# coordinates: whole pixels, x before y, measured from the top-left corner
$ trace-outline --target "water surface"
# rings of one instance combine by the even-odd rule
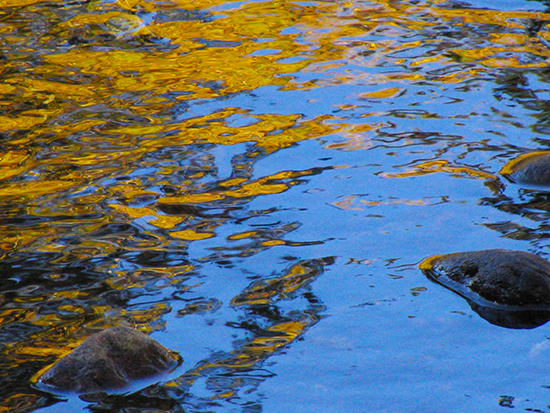
[[[1,410],[13,412],[343,412],[498,412],[511,407],[521,411],[549,412],[550,396],[548,325],[527,329],[502,328],[482,319],[465,300],[425,278],[416,265],[428,255],[506,247],[549,256],[550,202],[547,194],[507,183],[498,173],[507,161],[531,150],[550,148],[550,42],[548,4],[540,1],[328,1],[120,0],[116,1],[4,0],[0,8],[0,268]],[[168,375],[103,399],[49,393],[32,384],[37,374],[97,330],[116,325],[134,326],[182,355],[185,363]]]

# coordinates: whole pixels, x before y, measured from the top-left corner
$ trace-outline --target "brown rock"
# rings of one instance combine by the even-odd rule
[[[127,385],[133,380],[154,376],[177,365],[181,360],[178,354],[166,348],[150,337],[134,329],[122,325],[104,330],[89,337],[79,346],[70,353],[56,362],[53,366],[42,375],[39,381],[44,384],[63,390],[74,391],[82,393],[121,388]]]

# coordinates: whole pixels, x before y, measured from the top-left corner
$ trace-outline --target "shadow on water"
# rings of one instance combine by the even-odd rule
[[[523,189],[518,185],[510,184],[507,189],[497,196],[489,198],[482,198],[481,205],[486,205],[491,206],[512,216],[517,216],[523,218],[522,220],[512,219],[500,222],[483,224],[488,228],[501,233],[503,237],[513,239],[528,241],[533,247],[535,251],[540,251],[546,255],[546,241],[550,236],[550,193],[544,190]]]
[[[495,325],[507,328],[520,329],[529,329],[538,327],[547,323],[550,319],[550,311],[526,310],[511,310],[481,305],[471,300],[467,300],[471,308],[484,319]]]

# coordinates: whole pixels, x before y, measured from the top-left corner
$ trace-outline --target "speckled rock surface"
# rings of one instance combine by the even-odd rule
[[[493,324],[513,328],[532,328],[542,324],[550,319],[550,263],[537,255],[525,252],[496,249],[434,256],[423,261],[419,266],[427,277],[466,298],[473,310]]]
[[[508,162],[502,169],[500,173],[512,182],[537,186],[550,186],[550,152],[540,151],[525,154]]]
[[[134,380],[155,376],[177,365],[181,360],[178,354],[166,348],[150,337],[134,329],[122,326],[107,329],[88,337],[83,343],[57,362],[40,377],[40,383],[63,390],[84,393],[110,389],[118,389],[124,387]]]

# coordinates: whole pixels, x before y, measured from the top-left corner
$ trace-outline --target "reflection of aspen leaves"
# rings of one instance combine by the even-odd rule
[[[266,330],[271,335],[257,337],[246,345],[247,350],[268,352],[272,352],[280,347],[288,344],[298,337],[303,331],[306,325],[297,321],[292,321],[274,325]]]
[[[0,131],[3,132],[20,129],[30,129],[42,123],[46,120],[43,116],[27,116],[21,115],[16,117],[0,116]]]
[[[38,3],[42,2],[42,0],[2,0],[2,7],[21,7]],[[55,2],[62,3],[60,0],[55,0],[53,3]]]
[[[442,172],[451,174],[454,176],[466,176],[474,178],[487,179],[495,179],[495,176],[486,172],[466,166],[456,166],[452,165],[446,160],[434,160],[414,165],[411,170],[399,173],[383,173],[379,175],[385,178],[402,178],[420,176],[433,173]]]
[[[30,154],[25,151],[8,151],[6,152],[0,153],[0,180],[8,179],[17,175],[25,171],[28,167],[23,166],[30,158]]]
[[[169,216],[160,214],[154,210],[150,208],[142,207],[134,207],[117,204],[109,204],[115,211],[124,213],[132,218],[136,219],[143,218],[150,218],[149,223],[154,226],[159,228],[166,229],[171,229],[175,227],[185,219],[179,217]]]
[[[210,299],[208,300],[200,300],[189,304],[184,308],[178,311],[177,314],[181,316],[185,315],[201,313],[214,311],[221,307],[222,303],[216,299]]]
[[[301,262],[291,267],[287,273],[281,276],[267,280],[260,280],[252,283],[244,292],[233,299],[231,303],[234,306],[247,305],[268,304],[276,300],[289,298],[293,292],[307,285],[323,272],[325,265],[330,265],[335,261],[331,256],[321,259]]]
[[[380,90],[371,92],[367,92],[360,94],[360,98],[365,99],[388,98],[393,98],[398,97],[404,93],[406,92],[403,89],[399,88],[387,88]]]
[[[215,234],[207,232],[198,232],[188,229],[190,230],[175,231],[170,233],[171,236],[175,238],[185,240],[192,241],[206,239],[213,237]]]
[[[7,185],[0,190],[0,196],[12,196],[30,199],[34,199],[44,195],[67,191],[76,185],[73,182],[64,180],[50,180],[46,181],[15,182]]]

